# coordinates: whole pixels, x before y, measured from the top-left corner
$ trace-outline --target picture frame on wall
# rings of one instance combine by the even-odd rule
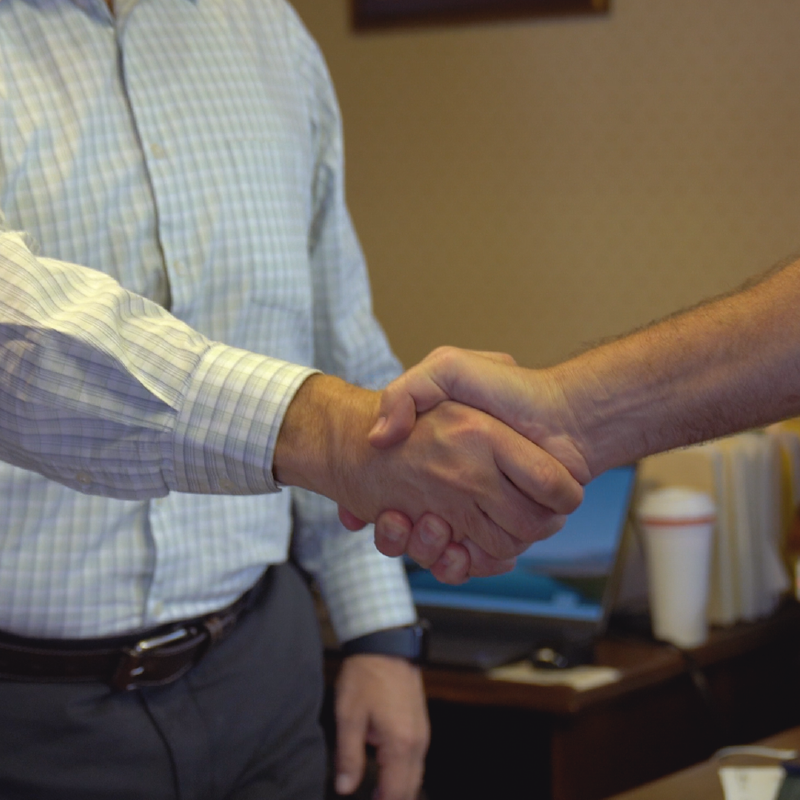
[[[357,29],[438,23],[451,23],[519,17],[536,17],[587,14],[599,14],[608,12],[611,0],[353,0],[353,23]]]

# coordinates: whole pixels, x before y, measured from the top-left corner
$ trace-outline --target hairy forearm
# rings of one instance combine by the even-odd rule
[[[422,413],[449,399],[472,405],[506,423],[564,466],[581,485],[614,466],[632,462],[649,454],[739,431],[800,413],[800,264],[798,260],[750,287],[702,305],[588,351],[553,368],[532,370],[515,366],[492,355],[441,347],[390,385],[382,396],[378,423],[369,436],[376,447],[386,448],[397,444],[419,426]],[[425,547],[417,530],[396,532],[378,522],[376,537],[380,551],[397,555],[404,550],[454,583],[466,577],[471,559],[462,553],[459,567],[450,570],[441,558],[444,547]]]
[[[652,453],[761,425],[800,413],[800,262],[795,262],[747,289],[669,318],[650,327],[594,349],[547,371],[563,392],[572,415],[571,423],[593,476],[607,468]]]
[[[336,377],[318,374],[310,377],[297,392],[285,415],[276,446],[273,469],[276,479],[281,483],[297,486],[340,500],[346,489],[347,479],[363,465],[370,455],[365,443],[368,430],[377,416],[379,397],[377,393],[355,387]]]

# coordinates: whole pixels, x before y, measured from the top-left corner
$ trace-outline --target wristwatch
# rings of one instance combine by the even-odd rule
[[[345,657],[360,654],[378,654],[404,658],[415,664],[424,663],[427,650],[427,638],[428,624],[423,620],[411,625],[380,630],[342,643],[341,652]]]

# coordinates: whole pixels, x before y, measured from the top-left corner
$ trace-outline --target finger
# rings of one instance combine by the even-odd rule
[[[501,472],[525,495],[543,507],[559,515],[572,513],[580,504],[583,498],[583,487],[563,464],[548,453],[507,427],[497,425],[492,432],[494,459]]]
[[[424,690],[419,668],[402,659],[389,656],[363,655],[351,657],[344,665],[348,672],[347,684],[357,692],[368,717],[366,741],[376,748],[379,782],[375,796],[390,800],[416,800],[421,783],[424,758],[430,739],[430,734]]]
[[[335,789],[338,794],[351,794],[357,789],[363,778],[366,762],[366,751],[367,715],[361,713],[355,714],[342,711],[341,706],[337,706],[336,735],[337,740],[336,751],[336,768]]]
[[[375,796],[379,800],[416,800],[421,786],[424,766],[425,744],[410,733],[406,738],[396,737],[394,741],[378,746],[376,754],[379,768],[378,784]]]
[[[338,507],[338,515],[341,522],[347,530],[355,531],[360,530],[365,527],[367,523],[354,515],[347,509],[340,505]]]
[[[515,558],[530,547],[533,543],[550,537],[563,527],[566,517],[554,514],[551,510],[542,507],[521,493],[508,481],[504,480],[505,486],[498,486],[492,495],[481,499],[479,506],[481,520],[473,519],[465,526],[463,542],[470,540],[477,543],[490,558],[502,561]]]
[[[443,554],[452,537],[452,529],[446,521],[434,514],[425,513],[416,522],[407,543],[406,552],[412,559],[425,568],[432,566]]]
[[[403,555],[406,551],[409,538],[412,532],[412,522],[406,515],[398,511],[384,511],[378,517],[375,524],[375,543],[378,550],[386,556],[395,557]]]
[[[482,523],[466,530],[466,536],[462,541],[479,542],[483,552],[492,559],[503,561],[515,558],[529,548],[533,543],[550,537],[562,528],[566,519],[566,515],[556,515],[551,510],[544,508],[520,493],[510,482],[506,481],[506,488],[493,496],[485,499],[485,505],[480,506],[483,516]],[[475,555],[470,550],[470,558]],[[472,575],[479,574],[471,571]]]
[[[405,753],[394,751],[385,757],[379,750],[378,755],[380,767],[378,775],[378,787],[374,796],[376,800],[416,800],[422,783],[423,761],[422,754],[410,753]]]
[[[442,583],[453,585],[457,585],[466,581],[470,575],[471,563],[470,555],[463,543],[450,542],[441,557],[430,567],[430,571],[436,579]]]
[[[462,543],[469,555],[470,559],[470,566],[468,577],[485,577],[507,573],[516,567],[516,558],[502,559],[497,559],[491,556],[472,540],[466,539]]]
[[[405,439],[413,428],[417,414],[431,409],[441,402],[450,398],[451,394],[448,388],[461,371],[465,371],[467,365],[478,359],[482,362],[491,361],[488,355],[482,356],[455,348],[446,347],[435,350],[419,363],[387,386],[382,394],[377,423],[369,433],[369,441],[374,447],[385,448]]]
[[[496,438],[492,442],[496,469],[484,475],[484,479],[473,491],[477,512],[464,520],[463,527],[459,524],[457,535],[458,540],[467,539],[477,542],[488,556],[502,561],[515,558],[534,542],[549,537],[562,528],[566,518],[531,498],[529,494],[542,494],[535,481],[531,484],[525,466],[525,458],[533,455],[533,460],[527,468],[531,472],[542,452],[528,441],[522,454],[514,454],[516,460],[510,458],[509,453],[503,453],[503,443]],[[498,423],[494,423],[503,429],[502,434],[517,435]],[[565,469],[564,474],[570,482],[575,481]],[[507,473],[516,478],[516,484]],[[581,493],[583,488],[575,484]],[[519,487],[518,483],[523,484],[524,490]]]

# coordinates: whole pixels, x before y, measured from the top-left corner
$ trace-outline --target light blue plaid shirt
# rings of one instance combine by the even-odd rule
[[[92,637],[131,631],[209,612],[228,604],[255,582],[267,564],[286,560],[291,536],[301,562],[316,575],[342,640],[415,619],[401,565],[375,551],[371,529],[352,534],[340,527],[333,503],[303,491],[277,490],[270,472],[274,445],[287,404],[312,366],[370,388],[385,384],[399,368],[371,311],[366,269],[343,199],[341,120],[323,58],[292,10],[280,0],[120,0],[113,17],[102,0],[0,0],[0,202],[6,222],[0,237],[0,420],[2,457],[18,466],[1,465],[0,628],[31,636]]]

